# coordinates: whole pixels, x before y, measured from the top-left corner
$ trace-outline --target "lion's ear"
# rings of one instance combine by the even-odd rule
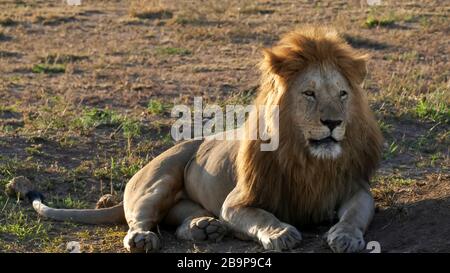
[[[268,48],[263,48],[262,51],[264,57],[262,65],[261,68],[267,72],[270,72],[276,74],[280,74],[281,71],[283,66],[283,62],[284,58],[281,57],[283,56],[278,56],[272,49]]]
[[[361,84],[365,78],[367,74],[367,55],[362,55],[364,56],[357,56],[359,57],[353,59],[352,61],[353,63],[352,65],[353,69],[352,74],[354,75],[354,79],[357,84]]]

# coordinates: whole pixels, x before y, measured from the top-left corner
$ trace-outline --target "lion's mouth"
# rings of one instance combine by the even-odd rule
[[[309,143],[314,146],[317,146],[325,144],[338,143],[338,141],[331,136],[328,136],[328,137],[317,140],[315,139],[309,139]]]

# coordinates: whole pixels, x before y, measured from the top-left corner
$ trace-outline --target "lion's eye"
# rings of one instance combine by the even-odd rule
[[[340,98],[342,99],[346,99],[348,95],[348,94],[345,90],[341,90],[340,93]]]
[[[304,91],[303,94],[308,97],[315,98],[315,92],[310,90],[306,90],[308,91]]]

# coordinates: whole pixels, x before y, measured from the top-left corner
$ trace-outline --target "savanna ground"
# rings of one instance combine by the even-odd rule
[[[91,208],[102,194],[113,192],[120,196],[128,179],[147,162],[173,144],[169,129],[175,119],[170,116],[171,104],[192,103],[193,96],[202,96],[205,103],[248,103],[253,97],[258,84],[257,64],[261,57],[260,48],[274,43],[281,34],[303,24],[329,24],[336,27],[353,46],[370,54],[369,73],[364,85],[386,140],[382,165],[372,183],[377,205],[377,212],[366,239],[380,241],[382,252],[450,252],[450,176],[449,172],[450,116],[449,66],[450,38],[449,3],[445,1],[383,1],[382,6],[370,7],[363,1],[302,1],[294,0],[272,1],[263,0],[181,1],[84,1],[81,7],[70,7],[59,1],[1,0],[0,5],[0,185],[0,252],[65,252],[67,241],[79,241],[83,252],[123,252],[122,239],[126,232],[126,226],[95,226],[54,222],[39,218],[28,203],[7,196],[3,191],[4,186],[11,178],[22,175],[32,180],[47,198],[46,202],[52,206],[68,208]],[[257,252],[262,250],[257,244],[228,238],[218,243],[193,243],[176,241],[171,230],[162,228],[165,252]],[[329,226],[323,226],[303,231],[304,243],[295,252],[329,252],[321,237]]]

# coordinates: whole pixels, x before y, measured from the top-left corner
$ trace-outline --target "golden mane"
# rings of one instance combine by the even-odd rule
[[[280,105],[279,136],[280,141],[278,149],[272,152],[260,151],[261,140],[241,140],[235,164],[237,175],[236,193],[230,203],[233,206],[252,206],[264,209],[274,214],[281,220],[296,225],[311,224],[331,219],[337,205],[358,189],[362,187],[366,188],[370,179],[380,160],[382,145],[382,135],[370,110],[364,93],[360,87],[366,73],[366,56],[359,53],[344,41],[335,30],[324,27],[310,27],[288,33],[273,48],[263,50],[264,58],[260,66],[262,74],[260,90],[255,101],[255,105]],[[311,65],[332,66],[339,70],[349,82],[354,94],[354,102],[350,107],[350,116],[346,131],[346,138],[342,141],[343,153],[338,160],[323,160],[312,157],[306,149],[305,143],[292,128],[291,112],[285,106],[285,93],[292,79]],[[250,115],[249,120],[258,118],[258,115]],[[270,124],[269,118],[265,116],[266,122]]]

